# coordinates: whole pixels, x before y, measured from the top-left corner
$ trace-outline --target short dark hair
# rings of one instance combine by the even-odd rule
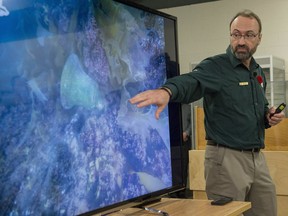
[[[256,19],[257,23],[258,21],[259,29],[259,33],[261,33],[262,29],[262,24],[260,18],[255,13],[250,10],[246,10],[248,9],[241,11],[236,14],[232,19],[230,22],[230,26],[229,26],[231,30],[231,25],[234,20],[238,17],[240,16],[249,18],[253,19],[252,18]]]

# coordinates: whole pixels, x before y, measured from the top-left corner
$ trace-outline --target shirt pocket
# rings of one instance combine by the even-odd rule
[[[226,99],[227,103],[228,103],[233,107],[243,107],[252,105],[253,97],[251,89],[251,83],[247,81],[240,81],[238,82],[234,82],[228,85],[224,86],[223,91],[224,96]]]

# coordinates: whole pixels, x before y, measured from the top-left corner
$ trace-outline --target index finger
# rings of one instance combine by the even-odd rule
[[[132,104],[141,103],[139,102],[146,100],[144,98],[146,97],[143,96],[143,92],[141,93],[140,93],[129,99],[129,102]]]
[[[145,92],[140,93],[133,97],[129,100],[131,104],[137,104],[137,107],[140,108],[151,105],[152,104],[153,104],[151,100],[150,99],[149,94],[149,90],[147,91],[143,91]]]

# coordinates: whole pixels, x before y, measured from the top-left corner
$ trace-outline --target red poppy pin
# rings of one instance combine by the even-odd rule
[[[257,80],[262,87],[263,87],[263,80],[262,76],[259,75],[255,78],[257,78]]]

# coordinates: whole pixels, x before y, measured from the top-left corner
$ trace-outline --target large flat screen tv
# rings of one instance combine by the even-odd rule
[[[0,185],[0,215],[73,215],[103,213],[128,205],[142,204],[185,187],[181,162],[181,120],[180,105],[171,103],[158,120],[154,117],[155,106],[139,109],[129,103],[129,99],[139,92],[160,87],[168,77],[178,75],[177,37],[176,18],[126,1],[98,0],[0,0],[0,7]]]

